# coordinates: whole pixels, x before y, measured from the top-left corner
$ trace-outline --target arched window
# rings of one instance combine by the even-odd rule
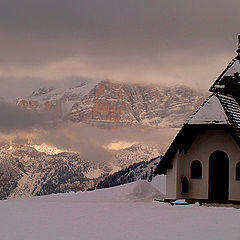
[[[236,180],[238,180],[239,182],[240,178],[240,163],[239,161],[236,165]]]
[[[194,160],[191,164],[191,178],[194,179],[201,179],[202,177],[202,165],[200,161],[198,160]]]

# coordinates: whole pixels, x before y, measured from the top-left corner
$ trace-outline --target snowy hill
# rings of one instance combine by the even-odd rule
[[[71,193],[21,199],[13,199],[4,201],[0,201],[0,222],[1,240],[11,240],[15,239],[28,240],[51,240],[55,239],[60,240],[77,240],[81,239],[86,240],[110,240],[114,239],[123,240],[134,240],[132,239],[144,240],[148,239],[155,240],[164,240],[168,239],[175,240],[223,240],[228,239],[235,240],[239,240],[240,236],[239,223],[239,209],[220,207],[207,207],[195,205],[183,206],[172,206],[167,203],[152,202],[154,197],[163,197],[160,191],[155,188],[149,183],[145,181],[141,181],[117,187],[86,192]]]
[[[74,122],[82,122],[104,128],[142,125],[147,126],[172,127],[179,127],[202,101],[204,97],[203,94],[184,86],[172,87],[149,86],[137,84],[115,83],[105,80],[100,82],[96,81],[87,80],[79,83],[78,85],[64,88],[41,88],[33,92],[31,96],[21,98],[17,100],[17,105],[23,108],[35,110],[39,111],[42,110],[50,112],[64,121],[68,120]]]
[[[159,154],[151,148],[150,148],[139,145],[136,145],[129,148],[113,151],[113,159],[107,161],[94,161],[91,159],[84,159],[79,153],[63,152],[52,155],[37,151],[37,150],[32,147],[24,145],[5,145],[0,148],[0,199],[19,197],[45,195],[47,194],[83,190],[96,187],[99,181],[106,177],[107,175],[126,167],[126,165],[131,164],[136,161],[144,160],[146,161]],[[131,158],[132,154],[135,153],[135,158]]]

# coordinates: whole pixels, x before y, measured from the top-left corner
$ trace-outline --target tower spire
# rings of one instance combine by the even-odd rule
[[[237,55],[236,59],[239,60],[240,60],[240,35],[238,35],[238,47],[237,51],[236,51],[238,55]]]

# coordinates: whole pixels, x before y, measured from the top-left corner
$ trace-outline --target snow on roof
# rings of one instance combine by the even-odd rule
[[[190,118],[187,122],[187,124],[229,124],[228,118],[225,113],[225,112],[221,103],[216,95],[211,95],[201,106]]]
[[[197,124],[217,124],[226,125],[224,124],[232,125],[235,129],[236,130],[240,131],[240,107],[239,105],[234,98],[230,95],[217,94],[213,94],[208,98],[206,100],[201,106],[189,119],[186,124],[190,125]]]

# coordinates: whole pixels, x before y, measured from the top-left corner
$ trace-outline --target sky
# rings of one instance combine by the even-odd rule
[[[240,0],[203,0],[199,1],[187,0],[98,0],[43,0],[39,1],[27,0],[1,0],[0,7],[0,97],[15,99],[21,96],[27,96],[40,87],[66,85],[84,79],[110,80],[131,83],[152,83],[169,86],[183,84],[205,92],[236,54],[237,42],[237,36],[240,32],[239,25],[239,18]],[[0,111],[4,113],[0,119],[0,140],[18,136],[34,137],[40,142],[45,142],[61,148],[69,148],[73,150],[79,150],[90,158],[97,158],[100,153],[103,158],[107,158],[108,154],[102,143],[103,137],[106,144],[113,142],[143,142],[151,145],[155,143],[168,144],[177,131],[161,130],[156,132],[147,129],[142,132],[137,129],[116,130],[112,133],[80,126],[77,132],[76,127],[69,126],[59,129],[45,129],[46,116],[36,116],[0,101]],[[37,128],[37,133],[32,131]]]
[[[240,6],[240,0],[203,0],[199,1],[185,0],[120,0],[100,0],[43,0],[39,1],[27,0],[1,0],[0,17],[0,95],[5,97],[26,94],[34,89],[47,84],[53,85],[63,81],[71,81],[78,78],[107,79],[115,81],[153,83],[169,85],[176,84],[183,84],[202,90],[207,89],[229,62],[236,54],[237,36],[240,32],[238,19]]]

